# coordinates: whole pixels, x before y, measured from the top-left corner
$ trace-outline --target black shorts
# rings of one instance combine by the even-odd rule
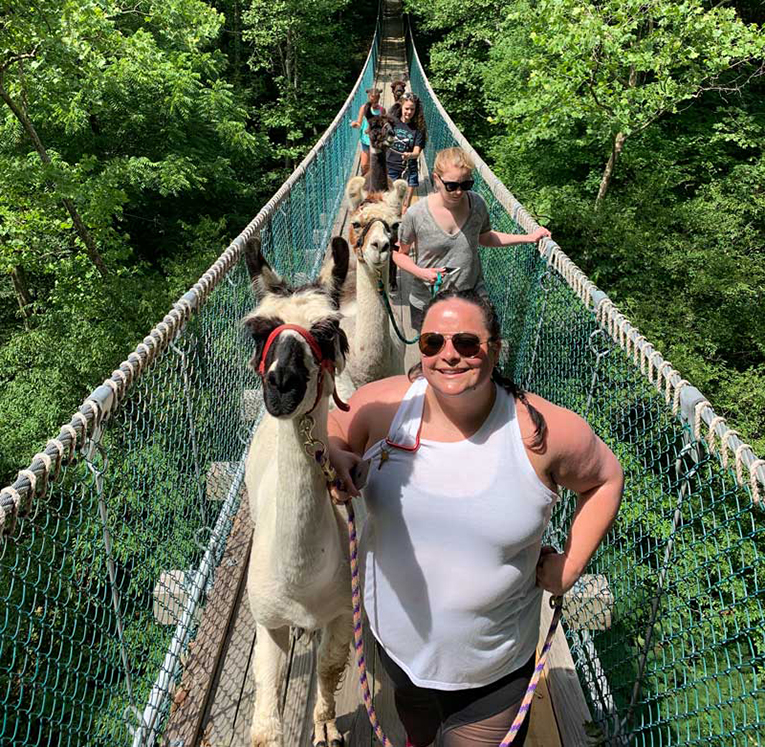
[[[476,723],[496,715],[515,703],[519,703],[525,694],[534,671],[536,658],[535,654],[520,668],[485,686],[455,691],[447,691],[420,687],[411,682],[407,674],[389,657],[378,642],[377,647],[380,659],[393,684],[396,707],[400,718],[410,737],[418,744],[428,744],[440,729],[444,733],[462,725]],[[517,743],[521,744],[528,726],[528,716],[520,739]]]

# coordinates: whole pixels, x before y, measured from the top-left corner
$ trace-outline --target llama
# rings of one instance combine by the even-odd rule
[[[391,81],[391,89],[394,99],[394,103],[389,112],[390,116],[400,120],[401,109],[401,105],[400,101],[402,96],[406,89],[406,82],[402,79]]]
[[[254,524],[253,542],[248,570],[248,596],[256,626],[254,666],[256,701],[251,730],[251,747],[283,747],[283,731],[279,703],[279,689],[290,638],[290,627],[322,632],[317,664],[318,692],[313,714],[315,747],[343,747],[343,738],[335,723],[335,694],[348,657],[352,632],[352,613],[346,520],[328,498],[326,473],[311,449],[327,443],[328,400],[334,389],[334,376],[342,370],[349,344],[340,326],[339,295],[348,270],[348,244],[342,239],[333,241],[330,269],[323,280],[293,290],[269,267],[258,247],[246,256],[259,304],[244,322],[255,341],[255,352],[249,364],[261,374],[266,412],[256,432],[246,460],[245,480]]]
[[[356,256],[356,288],[354,312],[351,318],[344,318],[343,325],[350,341],[350,354],[346,370],[338,381],[338,393],[347,398],[358,386],[389,376],[404,373],[404,346],[392,329],[384,300],[380,292],[380,282],[385,293],[389,293],[389,262],[401,217],[401,208],[406,190],[406,181],[396,180],[391,191],[368,193],[364,187],[364,177],[354,177],[347,183],[346,194],[351,213],[349,217],[349,239]]]
[[[365,177],[364,187],[367,192],[385,192],[391,188],[391,182],[387,173],[387,152],[394,139],[393,119],[386,115],[366,115],[369,127],[368,132],[370,143],[370,168]]]

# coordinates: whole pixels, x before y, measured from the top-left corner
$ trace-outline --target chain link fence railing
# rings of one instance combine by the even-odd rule
[[[263,403],[257,378],[247,367],[252,350],[239,323],[254,304],[242,251],[256,234],[275,270],[293,279],[317,274],[358,146],[359,131],[348,127],[373,81],[377,64],[380,21],[364,68],[349,98],[319,142],[267,205],[210,269],[106,382],[89,396],[79,412],[0,496],[0,742],[4,746],[153,745],[160,739],[189,644],[193,639],[242,495],[244,455]]]
[[[240,501],[244,453],[261,410],[258,383],[246,366],[251,352],[238,324],[253,303],[241,253],[256,233],[277,270],[291,277],[316,275],[352,164],[359,133],[346,125],[363,101],[377,64],[378,32],[362,76],[337,118],[305,161],[225,253],[34,460],[0,496],[0,738],[1,745],[151,745],[161,736],[176,681]],[[619,519],[590,566],[577,609],[566,611],[566,634],[603,744],[763,746],[765,651],[764,533],[759,495],[764,466],[712,410],[551,241],[538,250],[531,245],[482,251],[488,287],[503,319],[508,369],[527,388],[584,415],[621,459],[628,483]],[[469,146],[439,105],[410,44],[411,85],[424,101],[430,137],[425,156],[431,167],[436,150],[453,145]],[[537,225],[478,158],[477,189],[487,200],[495,229],[530,231]],[[560,546],[574,507],[573,495],[562,497],[549,537]]]
[[[765,746],[765,516],[760,498],[765,466],[715,414],[707,401],[676,372],[550,240],[538,248],[530,244],[506,249],[482,248],[482,261],[490,294],[503,319],[507,371],[524,387],[583,415],[619,458],[625,470],[626,490],[618,518],[576,590],[577,607],[563,613],[567,638],[594,721],[593,743],[616,745],[701,745],[719,747]],[[429,137],[424,157],[431,168],[436,151],[458,145],[472,151],[477,163],[475,189],[486,199],[495,230],[531,233],[538,225],[476,154],[439,104],[408,36],[411,88],[423,101]],[[575,496],[567,493],[556,508],[548,540],[561,548],[575,508]]]

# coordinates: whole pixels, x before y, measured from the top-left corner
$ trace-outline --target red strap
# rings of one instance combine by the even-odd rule
[[[264,346],[258,370],[261,377],[265,377],[265,363],[268,351],[272,343],[281,332],[291,330],[300,334],[309,345],[316,361],[320,367],[334,374],[335,366],[333,360],[324,358],[321,350],[313,335],[302,327],[292,324],[282,324],[275,328],[268,337]],[[341,410],[346,411],[350,409],[346,403],[342,402],[334,388],[333,397],[337,407]],[[319,374],[316,399],[310,413],[314,410],[318,403],[321,396],[323,376]]]
[[[302,327],[292,324],[283,324],[278,326],[272,331],[267,339],[263,350],[259,367],[259,372],[261,376],[265,376],[265,363],[268,351],[272,343],[281,332],[291,330],[300,334],[306,341],[311,349],[316,361],[321,365],[326,368],[328,363],[333,366],[332,361],[327,361],[323,358],[321,350],[313,335]]]
[[[350,406],[346,403],[342,401],[337,393],[336,386],[333,390],[333,398],[336,405],[341,411],[347,412],[350,410]]]

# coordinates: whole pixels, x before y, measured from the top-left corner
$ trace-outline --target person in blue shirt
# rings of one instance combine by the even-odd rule
[[[402,207],[403,215],[410,205],[414,189],[419,186],[418,171],[418,158],[420,153],[425,146],[427,138],[427,132],[421,103],[416,95],[410,92],[405,92],[400,99],[401,109],[400,117],[394,119],[394,140],[388,151],[387,158],[388,175],[392,181],[401,178],[406,179],[408,187]]]
[[[368,123],[367,116],[376,116],[387,113],[385,108],[380,105],[381,90],[373,87],[366,90],[368,101],[360,107],[357,119],[351,122],[351,127],[356,128],[361,127],[361,175],[366,175],[369,169],[370,161],[370,142],[368,132],[369,127]]]

